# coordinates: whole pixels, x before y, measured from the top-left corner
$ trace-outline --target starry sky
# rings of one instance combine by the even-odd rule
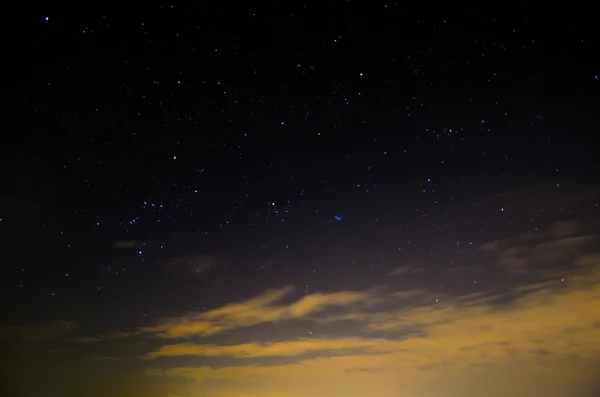
[[[299,397],[308,396],[451,397],[600,396],[600,182],[596,141],[600,123],[599,46],[590,10],[522,4],[519,8],[416,7],[393,3],[347,1],[301,2],[265,1],[242,5],[219,2],[151,2],[139,9],[124,1],[113,7],[105,3],[33,7],[15,17],[21,23],[7,58],[18,69],[8,82],[19,88],[13,98],[15,125],[0,147],[0,346],[2,350],[0,389],[13,396],[166,397]]]

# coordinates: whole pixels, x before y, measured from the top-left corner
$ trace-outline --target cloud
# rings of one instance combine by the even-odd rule
[[[140,328],[139,333],[146,333],[155,334],[163,338],[182,338],[196,335],[207,336],[230,330],[266,323],[271,323],[286,320],[298,319],[321,311],[330,307],[342,307],[358,303],[369,298],[371,293],[349,291],[333,293],[318,293],[306,295],[290,304],[276,304],[289,295],[293,290],[292,286],[275,290],[268,290],[263,294],[240,303],[234,303],[202,313],[193,313],[182,316],[162,319],[150,326]]]
[[[593,368],[600,367],[600,263],[600,253],[586,251],[594,237],[584,234],[580,224],[569,222],[556,225],[541,233],[521,234],[499,242],[490,243],[480,248],[481,253],[492,254],[501,266],[506,266],[509,260],[532,270],[530,262],[539,261],[543,264],[556,260],[568,267],[561,266],[562,277],[546,270],[538,272],[536,279],[499,293],[480,291],[461,296],[435,295],[423,290],[397,291],[385,294],[370,291],[360,293],[344,291],[332,294],[315,294],[286,305],[277,305],[290,291],[273,289],[254,299],[214,310],[206,317],[209,322],[225,317],[238,324],[249,324],[253,316],[265,314],[265,321],[281,321],[318,312],[329,305],[339,304],[344,310],[317,319],[328,326],[354,321],[355,336],[308,338],[277,341],[256,341],[231,345],[182,343],[163,345],[147,354],[146,359],[164,358],[161,363],[169,363],[169,357],[196,356],[201,360],[224,356],[234,362],[224,366],[181,366],[147,369],[145,374],[152,376],[193,379],[219,396],[234,395],[241,387],[250,396],[282,394],[288,396],[343,394],[353,396],[372,394],[392,396],[400,394],[460,396],[465,394],[498,397],[509,394],[554,396],[584,394],[586,385],[592,385],[598,374]],[[275,359],[276,364],[258,365],[255,359]],[[407,273],[411,269],[402,269],[398,274]],[[227,384],[221,390],[215,384]],[[237,316],[248,309],[247,315]],[[461,390],[451,395],[451,390]]]
[[[444,388],[439,385],[454,383],[454,387],[480,388],[478,394],[493,386],[487,395],[498,396],[509,389],[501,381],[509,375],[514,388],[522,393],[544,379],[567,381],[575,388],[578,382],[591,382],[595,375],[589,365],[599,364],[600,346],[597,342],[600,337],[600,271],[574,276],[568,286],[559,281],[536,284],[530,288],[515,290],[513,298],[509,303],[500,304],[476,294],[450,299],[444,304],[434,304],[381,313],[363,313],[363,326],[367,329],[378,328],[387,332],[386,338],[323,338],[228,345],[177,344],[164,346],[148,354],[148,358],[188,355],[215,357],[224,356],[239,359],[298,356],[298,360],[270,365],[257,365],[251,362],[222,367],[201,366],[154,368],[147,369],[147,375],[194,379],[204,384],[217,381],[225,381],[232,384],[261,385],[266,393],[280,389],[284,395],[301,395],[311,385],[322,387],[321,395],[326,395],[325,391],[366,391],[363,384],[378,384],[372,392],[387,396],[419,391],[425,396],[424,385],[438,382],[437,395]],[[301,356],[307,353],[317,353],[317,357],[308,359]],[[548,387],[549,396],[557,392]],[[487,385],[478,380],[483,376]]]
[[[404,290],[375,289],[295,295],[292,286],[269,290],[248,299],[226,304],[206,311],[159,319],[131,332],[119,332],[90,337],[76,337],[70,340],[90,345],[76,346],[91,355],[74,354],[79,363],[117,368],[120,359],[137,360],[147,376],[140,384],[166,387],[153,395],[175,394],[187,397],[204,393],[219,397],[287,397],[343,395],[349,397],[372,395],[387,397],[402,395],[459,397],[481,395],[488,397],[543,395],[547,397],[586,396],[594,385],[600,366],[600,254],[594,251],[595,237],[579,222],[562,222],[542,231],[520,234],[471,249],[479,263],[466,262],[465,272],[496,264],[512,272],[503,274],[513,282],[495,290],[478,290],[462,295],[453,295],[449,287],[445,295],[419,288]],[[1,333],[5,338],[23,334],[30,341],[74,336],[52,322],[37,329],[12,327],[10,332]],[[105,346],[94,342],[145,335],[159,337],[125,343],[135,346],[135,353],[122,358],[117,351],[107,351]],[[411,274],[411,268],[403,267],[396,275]],[[306,324],[318,337],[306,337]],[[95,365],[88,360],[100,360]],[[484,288],[484,281],[476,286]]]
[[[77,337],[70,339],[71,342],[80,343],[96,343],[105,341],[110,340],[119,339],[129,337],[133,335],[133,333],[127,332],[112,332],[103,335],[95,336],[89,337],[91,336],[83,336]]]
[[[515,274],[523,274],[541,267],[545,268],[568,265],[573,266],[583,265],[585,261],[590,261],[585,252],[590,246],[591,242],[597,239],[597,235],[586,234],[580,223],[574,221],[557,223],[544,232],[527,232],[499,241],[490,242],[482,245],[479,250],[486,254],[490,254],[495,257],[496,264],[504,268],[507,272]]]
[[[388,276],[393,276],[409,274],[419,274],[424,272],[425,270],[421,268],[418,268],[410,266],[399,266],[394,269],[388,273]]]
[[[479,248],[485,251],[492,251],[504,249],[512,249],[527,245],[549,242],[575,236],[580,233],[582,228],[580,223],[576,221],[566,221],[564,222],[558,222],[550,226],[545,232],[531,231],[514,235],[501,241],[495,241],[484,244]]]
[[[398,299],[403,300],[417,297],[421,297],[426,294],[428,294],[428,291],[421,289],[414,289],[410,290],[406,290],[394,292],[390,294],[389,293],[388,299]]]
[[[77,326],[76,322],[72,321],[57,321],[49,323],[28,325],[6,326],[0,327],[0,340],[31,341],[44,341],[64,338],[76,330]]]
[[[378,289],[308,294],[295,298],[292,286],[270,290],[246,300],[227,304],[208,311],[161,319],[135,331],[114,336],[154,335],[159,337],[150,348],[146,342],[138,346],[146,350],[139,355],[153,365],[145,370],[146,375],[178,384],[182,378],[196,381],[183,383],[191,385],[187,393],[205,392],[218,397],[243,396],[276,396],[299,397],[307,394],[322,397],[333,394],[350,396],[373,395],[389,396],[408,395],[458,397],[462,395],[485,395],[489,397],[539,395],[554,397],[569,395],[585,395],[583,388],[592,385],[598,374],[593,368],[600,367],[600,254],[593,249],[594,238],[578,222],[562,222],[540,232],[524,233],[480,246],[476,257],[484,264],[496,264],[512,271],[509,275],[524,274],[531,276],[497,290],[480,290],[464,295],[441,294],[423,289],[395,290]],[[284,338],[308,322],[319,337]],[[261,325],[267,328],[276,323],[280,334],[248,332],[250,326]],[[215,336],[227,332],[229,338],[193,339],[188,338]],[[396,274],[409,274],[414,270],[403,266]]]
[[[343,310],[336,313],[310,317],[310,320],[318,324],[348,323],[352,322],[360,324],[376,321],[378,322],[383,321],[391,315],[395,315],[395,311],[389,311],[389,307],[406,307],[410,304],[414,305],[418,303],[435,301],[436,297],[442,297],[442,294],[438,294],[422,289],[413,289],[384,293],[383,288],[375,288],[365,292],[366,298],[357,305],[350,305]]]
[[[307,338],[303,339],[279,342],[255,343],[257,342],[223,346],[213,345],[187,344],[164,345],[159,349],[148,354],[146,358],[153,359],[160,357],[191,356],[219,357],[223,356],[239,358],[280,357],[300,356],[309,353],[316,353],[353,350],[367,351],[372,353],[393,351],[400,342],[383,339],[343,338],[330,339]]]

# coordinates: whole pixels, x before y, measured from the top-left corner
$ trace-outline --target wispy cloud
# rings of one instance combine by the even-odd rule
[[[216,357],[223,356],[239,358],[278,357],[285,357],[298,356],[309,353],[318,353],[338,351],[358,350],[372,353],[393,351],[398,348],[400,342],[384,339],[342,338],[328,338],[322,339],[312,338],[278,342],[250,343],[222,346],[215,345],[185,344],[166,345],[148,354],[147,358],[152,359],[160,357],[189,356],[197,356]]]
[[[412,274],[418,274],[423,273],[426,271],[422,268],[420,268],[412,266],[399,266],[394,269],[388,273],[388,276],[394,276]]]
[[[284,305],[281,301],[291,294],[291,289],[270,290],[255,298],[213,310],[201,318],[212,325],[220,324],[223,329],[233,329],[244,325],[304,318],[329,327],[353,322],[354,336],[306,338],[277,341],[255,341],[230,345],[191,343],[165,344],[146,354],[146,360],[160,359],[165,368],[149,367],[145,374],[152,376],[193,379],[206,386],[220,381],[231,385],[242,385],[250,391],[255,384],[263,395],[276,395],[279,390],[290,390],[296,397],[313,392],[309,385],[318,385],[322,395],[351,390],[357,395],[395,390],[399,393],[437,395],[440,385],[467,386],[471,394],[499,397],[517,390],[530,390],[547,395],[559,395],[558,384],[567,384],[573,389],[584,383],[590,384],[597,375],[592,368],[599,364],[600,350],[600,281],[599,254],[584,250],[590,239],[577,223],[566,223],[534,235],[523,234],[482,247],[480,251],[495,254],[493,259],[502,266],[518,252],[547,259],[542,250],[570,265],[568,276],[555,277],[549,272],[540,272],[528,282],[502,292],[480,291],[458,296],[432,294],[426,290],[342,292],[311,295]],[[225,366],[168,366],[172,357],[205,360],[215,357],[225,357],[236,362]],[[169,332],[178,328],[180,321],[174,321],[152,332]],[[311,316],[336,304],[341,309],[324,316]],[[267,358],[279,361],[269,365],[257,365],[255,360]],[[437,384],[427,393],[423,384]],[[512,381],[509,387],[505,381],[508,376]],[[398,274],[406,274],[410,269],[403,270]],[[364,385],[378,384],[375,388]]]
[[[501,291],[483,290],[456,296],[419,289],[389,291],[383,288],[360,291],[343,291],[302,295],[295,298],[292,286],[267,290],[255,297],[221,306],[208,311],[160,319],[133,331],[76,339],[80,343],[147,335],[158,336],[157,344],[139,356],[158,365],[145,369],[147,376],[194,379],[201,388],[215,388],[216,395],[231,396],[239,389],[252,396],[264,395],[275,396],[283,390],[293,390],[292,397],[315,392],[306,384],[319,385],[320,395],[335,394],[352,389],[357,395],[395,390],[404,394],[423,393],[424,385],[437,384],[427,395],[434,395],[442,384],[458,386],[468,384],[472,394],[500,397],[515,389],[540,391],[538,384],[548,377],[582,383],[591,382],[597,374],[587,369],[598,365],[600,328],[600,254],[590,247],[595,236],[588,235],[580,223],[566,222],[536,233],[524,233],[499,241],[487,243],[479,248],[479,259],[509,270],[511,275],[532,274],[536,277],[522,278],[523,283]],[[257,325],[282,324],[293,325],[295,321],[331,330],[319,336],[273,340],[256,337],[245,340],[245,329]],[[212,339],[198,339],[226,332],[242,341],[232,344],[218,344]],[[403,265],[389,273],[396,276],[412,274],[419,269]],[[85,359],[114,360],[119,358],[100,354]],[[506,376],[514,381],[513,389],[504,387]],[[548,396],[557,389],[546,382]],[[539,264],[568,264],[568,266],[535,266]],[[204,365],[212,360],[220,365]],[[181,366],[181,362],[198,363]],[[492,383],[494,392],[488,393]]]
[[[270,323],[301,318],[319,312],[328,307],[343,307],[363,301],[370,297],[370,292],[361,292],[349,291],[333,293],[318,293],[304,296],[290,304],[283,304],[279,301],[291,294],[293,288],[288,286],[277,290],[268,290],[263,294],[240,303],[234,303],[202,313],[193,313],[178,317],[167,318],[159,320],[153,325],[140,328],[138,332],[143,333],[155,334],[163,338],[179,338],[197,335],[206,336],[238,328],[242,328],[264,323]]]
[[[510,273],[521,274],[537,269],[541,266],[546,269],[555,265],[579,266],[583,259],[587,260],[585,251],[593,240],[599,238],[595,235],[587,234],[581,224],[574,221],[557,223],[545,231],[534,231],[520,234],[501,241],[490,242],[482,245],[480,251],[493,256],[496,264],[502,267]]]
[[[95,343],[112,340],[124,338],[129,337],[133,335],[133,333],[127,332],[113,332],[105,334],[96,336],[83,336],[75,337],[70,339],[71,342],[80,343]]]
[[[76,359],[114,362],[115,366],[122,360],[144,360],[136,364],[151,366],[144,371],[158,384],[189,384],[190,389],[172,389],[187,396],[199,391],[220,397],[331,395],[440,395],[439,390],[461,390],[463,394],[496,397],[516,395],[515,390],[530,395],[564,396],[577,394],[568,389],[558,394],[558,384],[564,384],[573,389],[596,379],[600,353],[600,253],[594,251],[594,239],[580,223],[566,222],[538,232],[520,234],[473,249],[480,263],[470,263],[465,273],[484,265],[505,267],[511,273],[497,272],[520,282],[497,290],[478,290],[462,295],[443,294],[425,289],[390,290],[385,288],[296,295],[292,286],[268,290],[251,298],[222,305],[206,311],[159,319],[129,332],[114,332],[91,337],[73,335],[74,323],[63,322],[21,327],[4,327],[0,333],[4,339],[48,340],[63,338],[88,345],[76,345]],[[136,346],[136,356],[119,357],[119,343],[110,346],[96,343],[113,339]],[[406,266],[395,270],[397,276],[411,274],[412,268]],[[302,327],[306,325],[317,331],[309,338]],[[192,379],[197,382],[180,382],[180,378]],[[271,328],[281,332],[260,332]]]
[[[320,338],[220,346],[216,345],[180,344],[164,346],[148,354],[147,358],[169,357],[182,355],[225,356],[236,358],[279,357],[301,356],[306,353],[317,352],[319,357],[267,366],[240,365],[217,368],[205,367],[148,368],[147,375],[191,378],[203,382],[218,380],[237,382],[265,383],[273,386],[297,383],[297,379],[322,384],[327,379],[331,382],[350,382],[360,390],[360,384],[375,373],[380,381],[387,382],[389,377],[396,376],[410,382],[411,377],[436,379],[436,376],[461,376],[461,372],[478,373],[492,366],[509,372],[513,364],[518,370],[535,377],[536,370],[541,364],[551,373],[559,368],[568,371],[564,364],[564,357],[570,357],[572,361],[590,362],[600,356],[600,346],[597,342],[600,332],[600,273],[591,273],[574,279],[569,286],[557,282],[540,285],[525,292],[518,291],[517,297],[508,304],[498,305],[481,299],[478,294],[452,299],[441,305],[427,305],[380,316],[364,314],[364,327],[385,329],[388,333],[387,338]],[[592,373],[580,373],[580,378],[591,379]],[[419,332],[406,334],[407,329],[419,328]]]

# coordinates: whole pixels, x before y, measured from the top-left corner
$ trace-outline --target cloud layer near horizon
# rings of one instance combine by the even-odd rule
[[[155,376],[193,379],[204,387],[223,382],[251,387],[266,386],[275,396],[276,390],[290,390],[289,396],[298,396],[311,391],[307,385],[319,384],[331,392],[366,391],[364,384],[381,384],[381,395],[393,395],[392,391],[419,390],[423,385],[435,381],[443,383],[472,382],[478,388],[477,376],[492,378],[498,390],[509,392],[502,386],[501,375],[516,377],[523,383],[515,383],[515,390],[534,388],[533,381],[540,381],[542,373],[555,376],[554,380],[572,377],[572,382],[592,382],[597,374],[592,370],[600,355],[600,272],[593,272],[574,276],[566,286],[561,280],[532,286],[509,303],[498,304],[494,298],[482,299],[475,296],[449,300],[445,304],[424,306],[384,313],[365,313],[349,317],[362,325],[362,337],[302,338],[276,342],[253,342],[230,345],[191,343],[166,344],[147,354],[146,358],[152,360],[185,356],[190,357],[229,357],[241,361],[233,365],[217,367],[204,365],[171,367],[166,360],[146,370],[147,375]],[[265,357],[298,357],[297,361],[257,366],[251,359]],[[578,373],[571,368],[580,366]],[[417,326],[419,330],[406,333]]]
[[[217,396],[326,396],[331,394],[395,396],[400,395],[436,396],[442,393],[449,396],[484,395],[491,397],[509,395],[585,396],[598,374],[600,363],[600,259],[593,243],[596,237],[576,223],[557,224],[543,233],[527,233],[479,246],[478,251],[497,268],[516,278],[511,287],[501,291],[482,290],[466,295],[439,294],[422,289],[395,290],[389,286],[359,291],[342,291],[301,295],[290,286],[269,290],[248,299],[222,305],[211,310],[158,319],[134,330],[108,333],[100,336],[80,336],[70,339],[83,348],[105,346],[109,342],[131,344],[135,338],[142,350],[136,359],[150,382],[187,381],[184,388],[173,388],[175,395],[192,396],[201,391]],[[20,329],[4,328],[5,339],[21,334],[27,340],[44,340],[68,337],[75,323],[62,322]],[[110,362],[119,363],[118,356],[97,351],[89,357],[110,357]],[[538,259],[565,263],[562,267],[542,267]],[[298,331],[308,324],[313,329],[325,328],[313,335]],[[402,266],[395,274],[404,277],[416,272]],[[89,359],[100,363],[107,359]]]
[[[288,286],[275,290],[268,290],[263,294],[240,303],[233,303],[206,312],[189,314],[179,317],[161,319],[154,325],[140,328],[138,332],[143,334],[147,333],[154,334],[162,338],[180,338],[194,336],[207,336],[230,330],[266,323],[303,318],[329,307],[341,307],[353,305],[370,298],[369,292],[345,291],[327,294],[321,293],[307,295],[288,305],[278,303],[283,299],[289,296],[293,291],[293,287]]]
[[[290,397],[309,392],[320,394],[306,386],[318,384],[330,392],[361,395],[360,391],[373,393],[373,382],[380,384],[382,396],[401,391],[418,390],[433,381],[450,384],[471,381],[474,386],[465,389],[484,388],[476,380],[479,375],[496,384],[499,395],[509,391],[502,383],[502,375],[520,379],[519,390],[531,389],[544,372],[559,379],[570,378],[579,382],[591,382],[596,374],[591,370],[572,371],[573,367],[597,362],[600,356],[600,278],[597,253],[584,251],[595,236],[586,234],[577,223],[567,222],[554,226],[543,233],[526,233],[501,241],[489,243],[480,248],[500,268],[512,274],[536,273],[538,282],[525,282],[501,293],[485,291],[464,296],[438,296],[422,290],[384,291],[380,289],[307,295],[291,303],[280,303],[293,292],[291,288],[272,290],[243,302],[227,305],[205,313],[162,320],[153,326],[141,329],[164,338],[175,339],[194,335],[202,337],[264,323],[296,321],[312,321],[322,324],[352,324],[356,331],[354,336],[301,337],[280,341],[249,341],[244,343],[219,345],[198,340],[163,344],[145,356],[157,363],[145,371],[150,376],[192,379],[206,386],[221,384],[244,385],[248,390],[260,384],[261,396],[266,389],[275,395],[278,390],[290,390]],[[201,363],[212,357],[224,357],[237,361],[232,365],[171,366],[168,361],[178,357]],[[568,261],[569,269],[555,274],[540,266],[537,258]],[[252,359],[286,359],[278,364],[258,365]],[[401,267],[392,274],[415,274],[410,267]],[[333,307],[338,308],[333,315],[326,310]],[[548,388],[549,396],[558,389]],[[371,385],[367,392],[363,384]]]

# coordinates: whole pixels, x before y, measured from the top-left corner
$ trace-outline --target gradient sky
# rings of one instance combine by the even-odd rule
[[[333,1],[323,5],[270,2],[236,8],[220,4],[163,3],[139,9],[80,5],[28,10],[12,62],[23,67],[16,77],[17,129],[0,149],[0,346],[2,350],[0,390],[11,396],[170,397],[322,397],[337,396],[420,397],[596,397],[600,391],[600,175],[594,138],[599,129],[598,45],[585,12],[566,9],[410,10],[393,5]]]

